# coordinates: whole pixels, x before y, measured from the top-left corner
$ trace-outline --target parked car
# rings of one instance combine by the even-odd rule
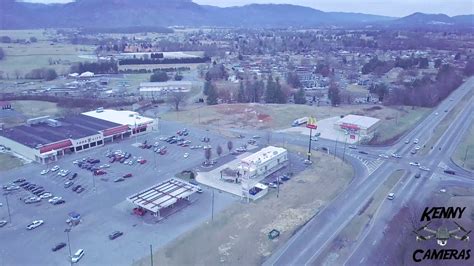
[[[82,258],[84,254],[84,250],[83,249],[79,249],[71,258],[71,262],[76,263]]]
[[[448,170],[444,170],[444,173],[451,174],[451,175],[455,175],[455,171],[447,169]]]
[[[412,166],[420,166],[420,163],[416,162],[410,162],[409,164]]]
[[[12,182],[16,184],[22,183],[27,180],[23,178],[18,178],[20,179],[16,179],[16,180]]]
[[[427,167],[423,166],[419,166],[419,169],[425,171],[429,171],[431,170]]]
[[[421,173],[416,173],[414,177],[416,178],[420,178],[421,177]]]
[[[59,250],[66,246],[66,245],[67,244],[62,242],[58,244],[53,247],[52,250],[54,252]]]
[[[348,148],[353,149],[357,149],[357,146],[353,145],[349,145]]]
[[[30,197],[24,200],[25,204],[31,204],[36,203],[41,201],[42,200],[38,197],[32,196],[34,197]]]
[[[123,235],[123,232],[119,231],[116,231],[114,232],[109,235],[109,239],[112,240],[113,240]]]
[[[125,179],[121,177],[118,178],[113,181],[116,182],[120,182],[125,181]]]
[[[52,197],[53,195],[49,192],[44,192],[46,193],[42,193],[39,197],[42,199],[47,199]]]
[[[28,225],[27,226],[27,230],[31,230],[36,228],[42,225],[45,222],[42,220],[36,220],[34,221]]]
[[[393,193],[389,193],[387,197],[387,199],[392,200],[395,198],[395,194]]]
[[[85,188],[81,186],[76,190],[76,194],[77,192],[78,194],[83,192],[85,189]]]
[[[94,173],[94,175],[97,175],[95,176],[99,175],[103,175],[107,174],[107,172],[103,170],[95,170]]]
[[[76,191],[81,187],[81,185],[77,185],[73,187],[72,190],[73,191],[77,192]]]
[[[360,154],[364,154],[367,155],[368,153],[364,151],[359,151]]]
[[[45,174],[49,173],[49,169],[45,169],[40,172],[41,175],[45,175]]]
[[[129,174],[126,174],[122,177],[125,178],[129,178],[133,176],[131,173],[127,173]]]
[[[414,139],[413,143],[416,144],[420,143],[418,142],[420,141],[416,138],[417,139]]]
[[[70,181],[68,181],[64,183],[64,188],[68,188],[72,186],[74,183]]]
[[[60,205],[65,203],[65,200],[61,200],[63,199],[59,200],[53,203],[53,205]]]
[[[57,201],[62,199],[62,197],[56,196],[48,200],[49,203],[53,203]]]
[[[5,226],[8,222],[5,220],[0,220],[0,228]]]
[[[61,168],[57,165],[56,165],[50,170],[53,172],[55,172],[59,170]]]

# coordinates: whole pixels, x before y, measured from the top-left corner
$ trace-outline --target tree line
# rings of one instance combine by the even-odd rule
[[[136,58],[120,59],[119,61],[119,65],[124,65],[157,64],[182,64],[201,63],[205,63],[210,61],[210,57],[194,57],[192,58],[167,58],[155,59],[147,58],[149,59],[143,58]]]
[[[77,64],[72,65],[70,69],[71,74],[72,73],[79,73],[88,72],[86,71],[92,72],[96,74],[114,74],[118,73],[118,67],[117,62],[113,60],[111,61],[89,62],[81,62]]]

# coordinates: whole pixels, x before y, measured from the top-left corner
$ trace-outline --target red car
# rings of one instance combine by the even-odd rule
[[[126,174],[122,177],[124,178],[128,178],[132,177],[132,174],[130,173]]]
[[[94,175],[97,175],[95,176],[99,175],[103,175],[107,174],[107,172],[103,170],[96,170],[95,172],[94,170]]]
[[[144,159],[137,161],[141,164],[144,164],[148,161]]]
[[[160,155],[165,155],[167,152],[167,150],[161,150],[160,153]]]

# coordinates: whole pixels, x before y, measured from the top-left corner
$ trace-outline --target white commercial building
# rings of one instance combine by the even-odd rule
[[[356,138],[360,140],[369,139],[373,138],[377,128],[379,124],[380,119],[365,116],[353,115],[347,115],[334,123],[334,127],[338,130],[346,131],[352,138]]]
[[[166,82],[146,82],[140,83],[139,94],[145,98],[152,98],[176,92],[181,92],[185,93],[190,92],[192,86],[192,82],[188,81],[168,81]]]
[[[98,108],[97,110],[83,113],[81,114],[88,116],[111,122],[119,124],[126,125],[131,129],[131,135],[142,134],[148,132],[152,130],[156,130],[158,126],[158,121],[155,119],[142,116],[138,113],[133,111],[122,110],[120,111],[109,109]]]
[[[240,164],[238,168],[240,173],[242,177],[250,179],[258,179],[261,177],[265,177],[272,173],[276,171],[285,165],[288,160],[288,154],[286,149],[278,147],[268,146],[253,154],[241,160]]]

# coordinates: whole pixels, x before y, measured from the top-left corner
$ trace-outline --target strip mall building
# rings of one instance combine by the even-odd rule
[[[11,149],[14,152],[28,159],[42,163],[47,163],[55,161],[66,154],[85,151],[122,139],[140,134],[144,134],[156,128],[158,122],[151,118],[144,117],[135,112],[129,111],[119,111],[99,108],[97,110],[57,119],[53,119],[49,117],[41,117],[33,119],[29,119],[25,125],[5,129],[0,131],[0,144]]]

